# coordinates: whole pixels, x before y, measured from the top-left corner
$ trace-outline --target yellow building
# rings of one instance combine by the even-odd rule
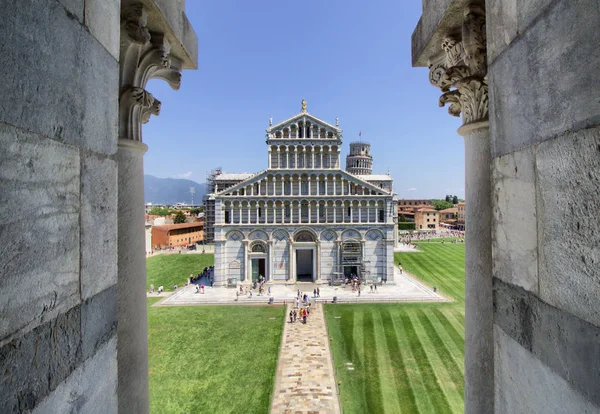
[[[456,222],[458,211],[458,207],[451,207],[453,208],[449,208],[442,210],[439,211],[439,221],[443,223],[451,222]]]
[[[414,214],[415,220],[415,229],[418,231],[437,231],[439,228],[439,215],[438,211],[432,208],[422,208],[415,210]]]
[[[457,213],[457,225],[459,229],[464,230],[465,228],[465,208],[466,204],[465,202],[461,202],[456,205],[458,210]]]

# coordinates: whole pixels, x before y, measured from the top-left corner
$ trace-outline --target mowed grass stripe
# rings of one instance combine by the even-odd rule
[[[429,390],[426,383],[426,378],[421,374],[419,364],[420,362],[413,353],[411,343],[415,340],[414,335],[411,337],[406,329],[401,316],[405,315],[406,309],[399,310],[394,309],[393,318],[392,320],[402,354],[407,374],[407,378],[414,396],[417,408],[416,412],[427,414],[434,412],[434,406],[431,400]]]
[[[455,347],[454,343],[448,340],[447,334],[443,327],[434,325],[431,320],[434,316],[429,312],[425,312],[422,310],[417,310],[416,314],[430,341],[434,346],[436,351],[449,374],[452,381],[459,391],[460,398],[463,399],[464,389],[464,379],[463,364],[456,361],[454,355],[461,354],[460,347]]]
[[[404,361],[406,357],[404,350],[400,346],[396,332],[396,328],[391,315],[388,309],[383,309],[381,313],[381,319],[389,356],[389,361],[396,383],[396,395],[402,412],[411,413],[416,413],[419,411],[415,400],[413,389],[409,381],[409,376]]]
[[[440,327],[442,327],[458,349],[462,350],[461,353],[464,358],[464,328],[462,331],[462,336],[461,334],[455,325],[456,322],[450,320],[445,312],[442,312],[438,309],[432,309],[432,314],[436,319]]]
[[[458,390],[453,371],[456,368],[452,366],[453,362],[449,352],[444,353],[440,348],[444,348],[444,344],[439,342],[428,330],[426,326],[426,316],[419,312],[409,312],[408,315],[412,322],[428,361],[432,366],[434,375],[446,401],[450,407],[449,411],[456,412],[463,407],[463,402]],[[445,358],[450,359],[449,364]]]
[[[397,372],[393,368],[391,362],[393,358],[401,358],[401,355],[393,354],[388,347],[387,344],[384,324],[382,316],[382,309],[376,307],[372,313],[374,322],[375,334],[375,338],[376,346],[378,350],[377,355],[377,362],[379,369],[379,381],[382,397],[383,411],[387,413],[399,413],[401,410],[401,405],[397,391],[399,389]]]
[[[436,413],[449,413],[451,409],[445,395],[437,381],[434,371],[431,365],[420,338],[417,333],[410,317],[405,313],[401,315],[402,322],[409,341],[411,350],[418,363],[419,372],[422,376],[424,384],[428,392],[428,395]]]
[[[368,354],[364,354],[364,364],[363,368],[365,372],[364,378],[365,384],[365,398],[368,409],[372,412],[383,412],[382,398],[378,362],[378,354],[379,350],[375,342],[375,329],[373,315],[371,311],[367,311],[364,315],[363,320],[363,332],[364,350],[368,350]]]

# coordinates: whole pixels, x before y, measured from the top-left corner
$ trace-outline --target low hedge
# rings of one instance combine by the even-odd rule
[[[399,222],[398,225],[398,229],[401,230],[415,230],[415,223],[413,222]]]

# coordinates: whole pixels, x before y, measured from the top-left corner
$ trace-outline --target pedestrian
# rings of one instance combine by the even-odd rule
[[[316,298],[317,294],[316,287],[313,291],[313,298]]]
[[[360,297],[361,293],[361,289],[359,285],[358,290],[358,297]]]
[[[154,286],[152,283],[150,286],[150,292],[148,293],[154,293]]]
[[[297,318],[297,312],[294,308],[293,315],[293,322],[296,322]]]
[[[307,315],[306,310],[303,310],[303,323],[306,324],[307,319]]]
[[[295,308],[299,308],[299,300],[300,299],[296,298],[295,303]]]
[[[272,295],[271,294],[271,288],[269,285],[268,290],[268,296]]]
[[[293,313],[291,310],[289,314],[290,322],[291,323],[293,323]]]
[[[320,298],[320,288],[317,288],[317,297]]]
[[[202,283],[201,286],[201,293],[204,294],[205,293],[204,290],[205,287]]]
[[[252,290],[250,290],[249,295],[250,298],[252,298]]]
[[[374,290],[376,294],[377,292],[377,284],[374,284]]]
[[[236,297],[235,301],[238,301],[239,297],[239,293],[236,289]]]

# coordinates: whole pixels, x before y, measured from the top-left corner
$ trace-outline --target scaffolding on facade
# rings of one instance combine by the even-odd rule
[[[215,178],[222,174],[222,167],[218,167],[206,173],[206,193],[203,199],[205,210],[205,224],[204,229],[205,233],[204,237],[206,243],[211,244],[214,242],[214,226],[216,217],[215,216],[215,201],[213,195],[216,189],[216,183]]]

